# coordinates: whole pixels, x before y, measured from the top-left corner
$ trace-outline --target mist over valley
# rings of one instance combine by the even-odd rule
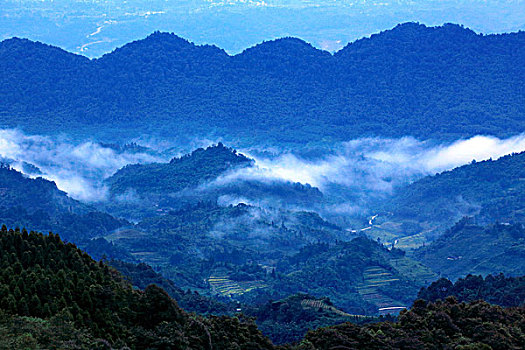
[[[507,2],[516,12],[504,21],[505,9],[491,14],[498,24],[468,16],[502,3],[495,0],[482,9],[476,1],[376,2],[219,1],[169,3],[132,1],[118,5],[100,1],[64,3],[64,13],[46,1],[21,8],[9,0],[0,19],[0,91],[0,225],[0,348],[131,349],[430,349],[439,346],[462,349],[518,349],[524,342],[525,200],[525,36],[517,17],[522,9],[520,1]],[[248,36],[249,26],[232,27],[232,39],[216,33],[202,40],[215,24],[201,22],[210,16],[258,18],[265,24],[273,14],[280,14],[277,27]],[[47,26],[61,25],[68,18],[82,18],[67,42],[53,31],[37,36],[32,25],[23,26],[26,38],[11,37],[11,20],[36,18]],[[316,31],[314,25],[345,14],[357,20],[370,15],[366,34],[344,32],[348,22],[334,23],[332,30]],[[440,12],[469,19],[479,27],[447,23],[437,26],[394,20],[414,14],[432,24]],[[200,23],[187,38],[159,30],[180,13],[190,13],[186,23]],[[281,34],[292,10],[307,15],[304,23],[289,22],[305,40]],[[132,42],[125,28],[135,35],[155,26]],[[95,23],[97,27],[86,36],[84,32]],[[325,16],[316,20],[308,16],[321,13]],[[53,37],[45,43],[32,40]]]

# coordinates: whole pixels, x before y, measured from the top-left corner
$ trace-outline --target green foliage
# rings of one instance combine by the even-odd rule
[[[334,307],[330,300],[327,298],[320,299],[306,294],[297,294],[278,301],[270,301],[258,307],[244,307],[242,312],[255,316],[260,330],[272,340],[274,344],[281,344],[294,342],[300,340],[310,330],[346,322],[361,323],[369,322],[378,320],[378,318],[360,316],[348,314]]]
[[[423,267],[413,265],[415,269],[422,269],[424,273],[415,272],[409,273],[403,269],[405,261],[411,261],[404,256],[404,252],[397,250],[389,250],[374,241],[363,237],[359,237],[348,242],[340,241],[333,245],[325,244],[313,244],[305,246],[296,254],[279,262],[276,269],[279,273],[278,287],[290,294],[300,290],[316,296],[327,296],[346,311],[355,314],[376,314],[380,307],[403,306],[412,302],[419,288],[434,276],[427,275]]]
[[[248,276],[245,281],[265,280],[270,277],[259,265],[269,266],[268,260],[280,260],[296,252],[306,244],[316,242],[333,242],[345,233],[338,227],[323,220],[315,213],[292,212],[283,210],[263,209],[242,204],[224,207],[211,203],[201,203],[185,207],[177,211],[171,211],[166,214],[144,220],[133,229],[116,232],[106,237],[117,247],[127,250],[135,257],[157,268],[166,277],[173,280],[179,287],[211,291],[207,280],[213,276],[231,276],[238,281],[242,281],[244,276]]]
[[[418,298],[434,302],[439,299],[443,300],[448,296],[454,296],[459,302],[469,302],[477,300],[483,300],[490,303],[506,307],[521,306],[525,305],[525,276],[515,277],[506,277],[502,274],[497,275],[489,275],[484,278],[482,276],[468,275],[467,277],[459,279],[454,283],[444,277],[434,282],[429,286],[420,290],[418,294]]]
[[[359,326],[349,323],[327,328],[321,329],[308,333],[303,342],[293,348],[298,350],[359,349],[491,349],[521,349],[525,344],[525,311],[522,307],[504,309],[498,306],[493,306],[480,300],[469,304],[459,303],[453,298],[447,298],[445,302],[427,303],[422,300],[417,300],[409,311],[402,311],[397,322],[393,323],[388,322]]]
[[[55,183],[41,178],[31,179],[6,165],[0,163],[0,222],[10,227],[33,227],[44,232],[54,231],[60,233],[64,239],[76,242],[81,245],[85,244],[91,238],[105,234],[129,223],[124,220],[115,218],[108,214],[101,212],[90,206],[81,203],[68,197],[66,193],[59,190]]]
[[[5,310],[0,316],[0,332],[3,336],[0,344],[8,348],[97,348],[104,344],[121,347],[194,349],[248,347],[264,349],[272,348],[271,343],[259,333],[251,320],[223,318],[204,318],[188,314],[179,308],[176,302],[168,296],[167,292],[155,285],[150,285],[143,291],[134,290],[117,272],[101,262],[97,263],[73,245],[63,243],[58,235],[50,234],[46,236],[34,232],[6,230],[5,225],[0,232],[0,260],[2,271],[0,278],[0,310]]]
[[[204,149],[200,148],[185,156],[172,159],[169,163],[139,164],[126,166],[118,171],[108,179],[108,183],[113,194],[121,194],[133,188],[139,194],[164,194],[177,192],[187,188],[195,187],[200,184],[214,179],[224,172],[228,170],[250,165],[253,162],[242,154],[237,154],[235,150],[227,148],[221,143],[217,145]]]
[[[235,179],[231,181],[216,181],[223,175],[227,175],[242,168],[253,166],[254,161],[220,143],[215,146],[211,146],[205,149],[200,148],[179,158],[174,158],[168,163],[138,164],[125,166],[106,180],[112,194],[111,202],[105,205],[106,211],[119,216],[138,218],[152,217],[199,202],[216,202],[221,198],[243,198],[247,200],[272,202],[276,207],[278,203],[291,203],[296,205],[317,202],[323,200],[323,195],[317,188],[302,184],[280,181],[270,182],[245,179]]]
[[[455,279],[468,274],[477,274],[486,275],[501,272],[508,275],[516,276],[525,274],[525,227],[521,224],[496,224],[485,227],[474,225],[471,219],[463,219],[428,246],[422,247],[414,252],[414,258],[444,277]]]
[[[165,278],[160,274],[154,271],[152,267],[144,263],[135,264],[117,260],[112,260],[107,263],[118,270],[124,277],[129,279],[133,286],[143,290],[149,285],[154,284],[165,290],[172,298],[176,300],[178,305],[185,310],[189,312],[195,312],[199,314],[212,314],[216,315],[225,314],[233,314],[238,304],[230,302],[221,302],[217,300],[189,290],[185,291],[177,286],[173,281]]]
[[[496,222],[525,222],[525,216],[525,161],[525,153],[519,153],[505,156],[499,159],[472,163],[432,176],[428,176],[409,185],[398,189],[392,200],[386,205],[386,209],[394,212],[394,221],[416,222],[431,228],[430,232],[434,235],[442,229],[450,226],[464,216],[474,216],[479,223],[483,224]],[[428,238],[434,238],[430,234]]]
[[[142,291],[134,289],[114,270],[101,262],[97,263],[73,245],[63,243],[57,235],[51,234],[46,236],[34,232],[6,230],[5,225],[0,232],[0,260],[2,267],[0,278],[0,347],[10,349],[26,348],[95,349],[126,348],[141,349],[275,349],[269,340],[263,337],[252,319],[241,316],[213,316],[206,318],[182,311],[164,289],[151,284]],[[416,301],[410,311],[402,311],[396,323],[384,322],[362,326],[347,323],[310,332],[301,343],[284,348],[309,349],[329,349],[335,347],[378,349],[433,348],[438,345],[469,349],[474,348],[510,349],[522,347],[525,341],[524,330],[524,308],[504,309],[481,302],[458,304],[454,298],[447,298],[445,302],[427,303],[421,300]],[[363,321],[334,307],[330,300],[298,295],[248,311],[260,318],[261,327],[279,342],[298,338],[308,328],[331,324],[344,320]],[[140,281],[155,278],[148,267],[121,264],[123,268],[133,272]],[[501,285],[502,279],[495,279],[490,282],[493,286]],[[373,249],[367,252],[374,259],[379,258]]]
[[[232,57],[214,46],[196,46],[172,34],[156,32],[146,39],[134,42],[92,61],[43,44],[15,38],[0,43],[0,90],[0,121],[7,126],[21,126],[25,129],[90,133],[103,130],[107,137],[153,132],[171,136],[188,135],[188,131],[202,135],[217,134],[237,139],[258,140],[270,143],[300,143],[342,140],[365,136],[399,136],[412,135],[425,138],[444,139],[487,133],[505,136],[524,129],[525,97],[522,87],[525,33],[479,36],[470,30],[451,24],[433,28],[413,23],[406,23],[388,31],[352,43],[333,56],[298,39],[288,38],[263,43]]]

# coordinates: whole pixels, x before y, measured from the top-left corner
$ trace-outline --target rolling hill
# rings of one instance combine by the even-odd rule
[[[71,198],[64,192],[59,190],[54,182],[39,177],[34,179],[28,177],[5,164],[0,166],[0,224],[6,225],[10,227],[34,227],[44,232],[59,232],[65,240],[72,241],[99,258],[103,255],[131,259],[130,255],[123,251],[117,249],[104,240],[91,240],[130,224],[126,220],[118,219],[91,206],[82,203]]]
[[[245,347],[249,345],[259,349],[273,349],[271,342],[262,336],[254,324],[247,320],[228,317],[214,317],[206,318],[187,313],[178,307],[177,303],[162,289],[155,285],[150,285],[143,291],[134,290],[120,274],[103,263],[98,263],[72,244],[65,244],[57,234],[44,235],[34,232],[7,230],[4,225],[0,232],[0,262],[2,266],[0,289],[0,348],[36,349],[49,348],[72,349],[89,349],[118,347],[199,349],[230,348],[235,345]]]
[[[525,152],[505,156],[498,159],[475,162],[431,176],[427,176],[408,185],[398,188],[392,197],[379,205],[384,210],[380,218],[381,223],[374,227],[374,234],[379,236],[384,235],[386,241],[393,242],[398,239],[397,247],[412,249],[433,240],[465,216],[473,217],[478,225],[485,226],[498,222],[509,223],[525,223]]]
[[[0,76],[0,120],[4,126],[19,126],[37,132],[82,134],[110,139],[156,133],[185,140],[195,136],[220,135],[229,139],[275,144],[337,141],[366,136],[400,136],[411,135],[421,138],[448,139],[484,133],[505,136],[525,130],[522,84],[525,34],[480,35],[458,25],[448,24],[441,27],[428,27],[414,23],[405,23],[387,31],[351,43],[333,55],[317,49],[300,39],[286,38],[262,43],[232,57],[217,47],[195,45],[175,35],[157,32],[144,39],[126,45],[96,60],[90,60],[41,43],[15,38],[0,42],[0,70],[7,73]]]
[[[478,301],[469,304],[459,303],[452,297],[432,303],[417,299],[409,311],[403,310],[395,322],[382,322],[361,326],[349,322],[308,332],[301,342],[277,347],[261,334],[252,320],[240,314],[233,316],[203,316],[187,313],[161,288],[153,284],[142,290],[135,289],[117,272],[103,262],[97,262],[70,243],[66,244],[56,234],[45,235],[24,230],[7,230],[4,225],[0,231],[0,311],[0,348],[31,349],[53,348],[68,349],[134,348],[173,349],[189,350],[194,349],[331,349],[341,347],[352,349],[399,349],[432,348],[443,345],[466,348],[519,349],[525,340],[523,307],[503,308]],[[258,315],[268,331],[278,326],[285,337],[293,338],[306,327],[341,320],[355,319],[334,307],[328,299],[318,299],[305,295],[296,295],[277,302],[270,302],[259,308]],[[152,274],[138,274],[147,278]]]
[[[245,176],[236,176],[237,172],[244,170],[254,170],[255,161],[219,143],[215,145],[198,149],[181,157],[175,157],[168,163],[136,164],[126,166],[105,180],[112,196],[108,203],[101,203],[108,212],[118,216],[141,219],[147,217],[151,217],[201,202],[220,202],[249,203],[270,205],[274,207],[288,204],[295,207],[307,204],[320,203],[323,199],[323,195],[317,188],[298,183]]]
[[[503,273],[512,276],[525,275],[525,229],[522,224],[497,224],[486,227],[481,227],[473,224],[467,219],[463,219],[436,240],[427,246],[420,248],[414,252],[414,258],[420,261],[437,273],[453,280],[468,274],[480,274],[485,276],[489,274]]]

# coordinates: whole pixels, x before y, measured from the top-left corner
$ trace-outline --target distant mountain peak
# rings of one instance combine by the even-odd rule
[[[266,41],[247,49],[237,56],[252,56],[256,57],[263,56],[286,56],[292,53],[296,56],[332,56],[329,52],[316,48],[309,43],[301,39],[293,37],[285,37],[272,40]]]
[[[113,58],[116,56],[146,56],[167,57],[172,58],[176,56],[187,59],[197,56],[203,56],[208,57],[212,56],[223,57],[229,56],[223,49],[213,45],[196,45],[188,40],[181,37],[173,33],[156,31],[143,39],[137,40],[127,44],[101,57],[99,60],[105,60]]]
[[[15,55],[12,53],[18,53],[24,60],[35,56],[36,55],[41,55],[46,58],[52,63],[54,59],[58,58],[63,59],[90,62],[87,57],[70,52],[56,46],[50,45],[37,41],[33,41],[29,39],[16,37],[11,38],[0,41],[0,57],[3,57],[3,52],[7,53],[7,57],[12,60]]]
[[[417,22],[405,22],[397,25],[393,28],[389,30],[384,31],[380,33],[406,31],[430,32],[435,31],[442,31],[453,32],[451,31],[468,33],[477,35],[476,33],[470,29],[463,26],[463,25],[452,23],[445,23],[440,26],[428,26],[424,24]]]
[[[462,46],[464,41],[477,36],[481,37],[482,35],[476,33],[470,29],[458,24],[446,23],[441,26],[428,26],[415,22],[407,22],[396,25],[394,28],[371,35],[369,38],[363,38],[348,44],[334,55],[343,57],[353,53],[365,50],[376,51],[389,51],[388,47],[402,51],[409,47],[415,50],[420,50],[425,51],[429,48],[441,51],[441,46],[448,44],[455,46]],[[397,54],[398,53],[390,50],[391,53]]]
[[[207,159],[211,161],[218,159],[222,159],[231,163],[242,164],[240,163],[252,162],[252,160],[243,155],[238,153],[235,149],[227,147],[221,142],[205,148],[199,148],[188,154],[181,157],[176,157],[171,160],[169,164],[176,164],[180,163],[189,159],[197,160],[202,159]]]

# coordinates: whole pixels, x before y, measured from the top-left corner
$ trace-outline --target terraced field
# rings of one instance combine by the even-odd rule
[[[217,275],[215,276],[210,276],[207,280],[210,286],[213,293],[225,296],[231,297],[237,295],[241,295],[255,289],[267,287],[262,281],[241,281],[237,282],[230,279],[224,275]]]
[[[325,302],[321,300],[306,299],[301,301],[301,305],[305,308],[311,308],[319,310],[318,309],[320,308],[324,310],[327,310],[340,316],[346,317],[361,318],[365,319],[366,318],[372,318],[369,316],[350,314],[338,309],[335,307],[331,305],[326,304]]]
[[[438,275],[436,274],[430,269],[419,262],[407,257],[402,257],[404,258],[392,259],[391,258],[390,262],[402,275],[409,279],[422,285],[428,285],[438,279]]]
[[[378,291],[378,287],[382,287],[399,280],[387,270],[379,266],[367,267],[363,275],[365,281],[358,286],[358,290],[364,300],[377,306],[380,310],[380,314],[384,314],[391,313],[391,307],[406,307],[398,302],[382,294]]]
[[[425,244],[429,243],[428,234],[436,230],[437,227],[426,224],[422,224],[424,227],[421,232],[414,234],[408,234],[403,228],[403,223],[401,222],[386,221],[380,224],[373,225],[370,229],[366,231],[367,236],[375,240],[380,239],[386,246],[391,247],[394,242],[395,247],[408,251],[416,249]],[[407,221],[405,222],[416,224],[420,224],[422,223]]]

